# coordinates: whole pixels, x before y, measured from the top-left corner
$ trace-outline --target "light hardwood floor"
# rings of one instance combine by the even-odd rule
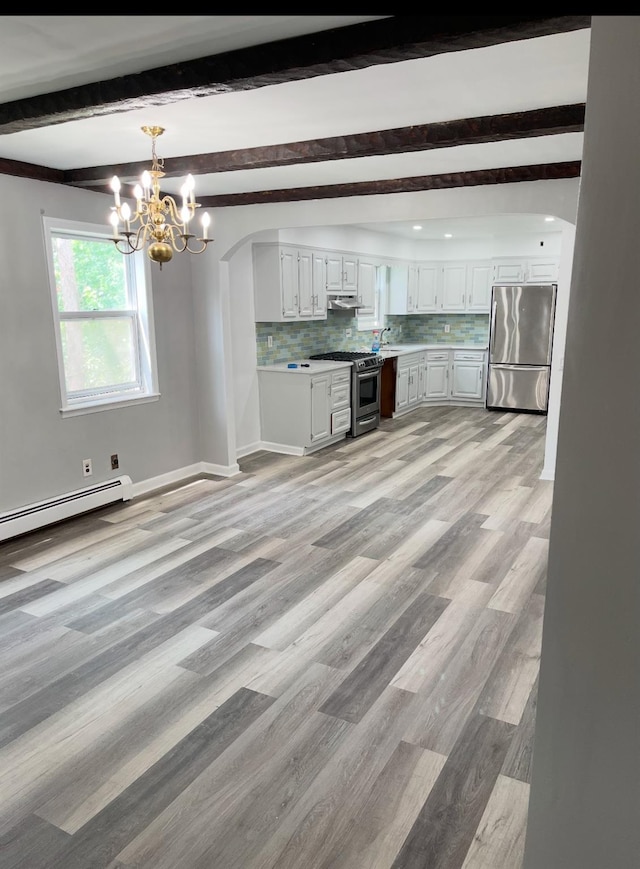
[[[0,549],[0,867],[6,869],[520,869],[525,831],[543,609],[552,483],[541,481],[546,417],[450,407],[421,409],[399,420],[384,419],[379,430],[300,459],[261,452],[243,459],[239,476],[193,481],[8,541]]]

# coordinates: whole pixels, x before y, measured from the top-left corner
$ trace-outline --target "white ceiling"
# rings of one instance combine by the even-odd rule
[[[0,157],[61,170],[149,160],[151,142],[139,129],[146,124],[166,127],[157,144],[158,155],[168,158],[343,135],[586,102],[590,30],[586,29],[372,67],[248,90],[186,99],[154,107],[103,115],[0,136]],[[0,102],[7,102],[286,37],[315,32],[386,16],[148,16],[3,16],[0,31]],[[198,175],[195,194],[202,196],[399,178],[502,167],[581,160],[582,133],[571,133],[380,156]],[[516,232],[512,216],[490,227],[474,221],[459,223],[455,231],[475,235],[495,232],[499,225]],[[421,237],[441,237],[445,229],[426,214],[419,219],[426,228]],[[178,194],[183,179],[165,179],[163,190]],[[383,228],[414,237],[413,223]],[[536,216],[531,222],[537,231],[543,216]]]

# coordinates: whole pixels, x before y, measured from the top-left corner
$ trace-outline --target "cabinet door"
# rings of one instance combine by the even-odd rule
[[[311,392],[311,443],[329,436],[331,419],[330,413],[329,394],[330,374],[312,376],[310,384]]]
[[[547,283],[556,281],[558,272],[558,263],[556,259],[552,258],[542,258],[538,259],[529,259],[526,278],[526,283]]]
[[[493,263],[494,269],[494,283],[509,284],[518,284],[524,282],[525,272],[525,265],[524,261],[507,260],[503,261],[497,260]]]
[[[484,367],[482,362],[472,362],[454,361],[452,367],[452,381],[451,396],[456,398],[467,399],[482,399],[482,376]]]
[[[488,313],[490,309],[493,268],[491,262],[472,262],[468,264],[467,275],[467,293],[466,310],[475,312]]]
[[[314,251],[312,255],[312,286],[313,314],[314,318],[323,319],[327,316],[326,298],[327,282],[327,273],[326,254]]]
[[[395,410],[398,411],[408,406],[409,396],[409,367],[398,368],[396,383],[396,397]]]
[[[436,361],[428,361],[426,367],[426,376],[425,399],[445,399],[449,398],[448,376],[449,364],[448,360],[440,360]]]
[[[408,406],[411,406],[417,403],[419,399],[420,375],[419,371],[420,367],[419,363],[417,360],[408,367],[409,378],[408,383]]]
[[[328,291],[338,292],[342,292],[343,279],[342,256],[338,254],[326,253],[326,287]]]
[[[442,269],[442,278],[441,309],[444,311],[465,311],[465,302],[467,282],[467,268],[466,263],[445,263]]]
[[[280,255],[281,267],[280,271],[281,285],[282,314],[283,318],[292,319],[298,319],[298,251],[295,249],[282,247]]]
[[[419,290],[419,268],[417,264],[410,264],[408,268],[408,281],[407,294],[406,309],[405,313],[414,313],[417,309]]]
[[[343,278],[342,288],[343,292],[357,295],[358,286],[357,281],[358,276],[357,261],[357,257],[348,257],[346,256],[342,258]]]
[[[298,253],[298,316],[301,318],[311,318],[313,315],[313,300],[312,265],[312,252],[301,249]]]
[[[424,263],[419,263],[417,269],[417,294],[415,308],[415,312],[434,312],[438,310],[438,297],[439,279],[440,267],[435,263],[430,264]]]
[[[377,268],[373,262],[358,260],[358,301],[361,306],[357,312],[359,316],[364,315],[374,315],[376,308],[375,301]]]
[[[409,294],[409,263],[403,264],[393,264],[388,267],[388,290],[387,313],[396,315],[399,314],[406,314]]]

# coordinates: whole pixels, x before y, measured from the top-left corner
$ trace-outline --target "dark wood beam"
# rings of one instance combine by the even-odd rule
[[[34,180],[58,183],[65,183],[64,178],[64,171],[50,168],[34,164],[2,158],[0,158],[0,174],[10,175],[23,178],[28,178]]]
[[[202,207],[223,207],[308,200],[422,191],[429,190],[545,180],[556,180],[580,177],[581,161],[566,162],[502,168],[374,181],[299,188],[284,189],[205,197],[198,197]]]
[[[587,28],[591,22],[591,15],[539,16],[449,16],[428,15],[424,16],[395,16],[259,45],[37,96],[0,105],[0,135],[102,115],[162,105],[183,99],[251,89],[335,73],[366,68],[375,64],[391,63],[432,56],[448,52],[487,47],[503,42],[533,38]]]
[[[166,177],[175,177],[190,173],[194,175],[282,166],[411,152],[513,139],[577,132],[584,130],[585,104],[576,104],[509,114],[464,119],[336,137],[237,150],[164,159],[164,169]],[[120,164],[65,171],[64,183],[74,186],[97,188],[106,185],[115,173],[126,183],[137,179],[143,170],[149,168],[149,161],[130,164]]]

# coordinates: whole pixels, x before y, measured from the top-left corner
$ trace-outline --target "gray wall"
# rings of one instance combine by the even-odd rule
[[[134,483],[193,464],[200,459],[196,446],[197,397],[195,383],[195,357],[190,260],[177,257],[161,272],[153,265],[153,300],[159,383],[161,398],[155,402],[62,419],[51,299],[45,253],[41,213],[61,218],[107,224],[109,197],[49,183],[42,183],[0,175],[0,201],[11,220],[3,222],[0,244],[0,513],[114,477],[109,461],[111,453],[118,452],[121,473],[130,475]],[[81,475],[82,458],[93,458],[93,476],[88,480]]]
[[[593,17],[584,147],[568,323],[550,545],[540,682],[525,869],[638,869],[640,861],[640,437],[639,365],[635,358],[640,325],[638,193],[640,189],[640,109],[640,16]]]

